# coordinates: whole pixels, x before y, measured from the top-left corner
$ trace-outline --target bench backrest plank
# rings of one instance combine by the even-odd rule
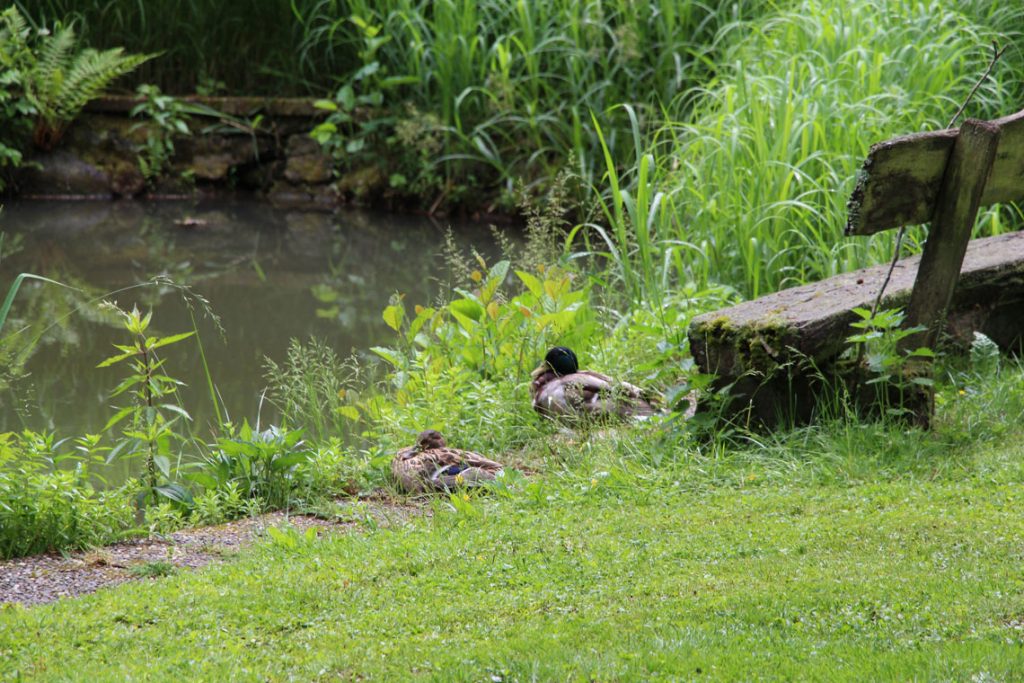
[[[919,224],[932,220],[945,171],[958,135],[958,128],[900,136],[872,146],[860,173],[848,206],[847,235],[868,235],[898,226]],[[1024,111],[992,121],[1001,128],[1000,140],[990,177],[981,198],[981,206],[1024,199]]]

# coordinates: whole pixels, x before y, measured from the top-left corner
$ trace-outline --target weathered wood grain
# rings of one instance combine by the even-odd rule
[[[1000,138],[1000,128],[996,123],[968,119],[961,127],[943,179],[934,217],[922,255],[915,283],[907,310],[906,326],[925,326],[925,330],[904,338],[901,343],[901,349],[912,349],[922,346],[933,347],[946,310],[950,304],[984,190],[992,168]]]
[[[848,205],[847,235],[868,235],[891,228],[928,222],[933,219],[944,173],[958,135],[956,128],[901,136],[872,146],[859,174],[857,182]],[[1024,111],[990,122],[1001,127],[1001,136],[990,180],[980,200],[981,206],[1024,199]]]

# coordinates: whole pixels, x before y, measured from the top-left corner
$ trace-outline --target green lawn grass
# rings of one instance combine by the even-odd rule
[[[547,472],[494,496],[438,501],[433,514],[394,528],[367,528],[310,541],[297,535],[264,544],[221,566],[113,588],[84,598],[28,609],[10,606],[0,611],[0,678],[55,680],[390,680],[416,678],[440,680],[1009,680],[1024,677],[1024,573],[1024,534],[1021,431],[1010,421],[1004,429],[964,434],[971,418],[948,408],[936,434],[857,424],[795,431],[771,441],[662,451],[658,468],[650,460],[662,437],[647,427],[571,440],[555,437]]]

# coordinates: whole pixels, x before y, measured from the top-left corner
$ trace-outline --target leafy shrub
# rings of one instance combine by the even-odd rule
[[[175,443],[185,439],[174,426],[180,419],[191,420],[187,412],[174,402],[176,391],[181,382],[169,376],[156,351],[195,335],[194,331],[163,337],[148,336],[147,332],[153,313],[143,315],[134,307],[131,312],[115,309],[121,315],[123,327],[131,337],[130,345],[114,344],[119,353],[102,361],[97,367],[102,368],[125,362],[131,368],[128,375],[113,391],[114,398],[127,393],[131,400],[110,418],[104,428],[105,432],[127,419],[126,425],[122,430],[122,437],[110,452],[109,460],[121,457],[143,457],[145,461],[145,481],[147,486],[142,496],[155,499],[162,497],[180,504],[189,504],[191,496],[185,488],[173,481],[172,463]]]
[[[137,87],[137,95],[142,99],[131,111],[131,117],[143,116],[152,124],[147,131],[146,140],[141,146],[138,156],[138,161],[141,172],[147,180],[151,180],[163,172],[171,160],[175,152],[174,137],[191,137],[191,131],[188,125],[189,116],[194,112],[193,106],[160,92],[157,86],[144,84]],[[134,130],[144,124],[137,124],[131,129]]]
[[[155,505],[151,505],[145,509],[145,523],[150,535],[166,535],[184,528],[187,524],[187,513],[179,506],[165,500]]]
[[[219,488],[209,489],[194,497],[189,521],[193,524],[200,525],[206,525],[217,524],[243,516],[247,510],[247,501],[243,495],[239,481],[229,481]]]
[[[188,477],[211,491],[221,491],[222,505],[238,508],[232,501],[236,499],[258,500],[271,509],[286,508],[293,500],[293,492],[297,479],[295,474],[297,466],[309,460],[312,454],[302,440],[303,430],[283,430],[273,426],[261,432],[252,429],[246,420],[240,428],[226,426],[226,434],[210,445],[211,453],[205,455]]]
[[[91,466],[102,462],[102,455],[91,447],[88,438],[77,440],[75,452],[62,451],[68,441],[54,442],[53,436],[27,431],[21,434],[0,433],[0,557],[9,558],[51,550],[78,549],[111,542],[129,533],[134,526],[134,510],[130,500],[135,483],[131,481],[120,487],[98,491],[92,480],[96,477]]]
[[[200,103],[188,102],[164,93],[155,85],[144,84],[137,87],[136,93],[140,100],[131,110],[131,117],[141,117],[144,121],[132,126],[132,131],[144,126],[146,134],[145,142],[140,145],[137,158],[141,172],[146,179],[151,181],[167,169],[175,153],[175,139],[192,137],[193,131],[193,117],[202,117],[210,123],[199,129],[201,134],[215,132],[222,135],[247,133],[252,135],[262,119],[261,115],[248,119],[239,118]]]
[[[929,373],[923,375],[914,370],[914,359],[933,359],[936,353],[928,347],[901,350],[900,345],[903,340],[924,330],[923,326],[903,328],[904,312],[898,309],[887,309],[874,312],[858,307],[852,311],[859,317],[850,326],[858,331],[846,338],[850,344],[849,355],[855,356],[859,363],[862,359],[869,376],[865,384],[873,390],[877,403],[887,415],[897,417],[908,414],[907,400],[914,401],[923,391],[930,392],[934,382]]]

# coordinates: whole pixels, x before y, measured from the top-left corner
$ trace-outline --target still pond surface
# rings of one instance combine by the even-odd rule
[[[55,431],[59,437],[98,432],[126,397],[109,397],[129,369],[122,365],[99,369],[96,364],[117,352],[112,344],[129,342],[117,316],[100,304],[105,299],[127,310],[153,311],[151,334],[162,336],[193,330],[192,317],[180,291],[168,285],[135,286],[163,275],[205,297],[222,323],[224,336],[199,308],[195,312],[197,327],[216,388],[232,420],[261,418],[263,426],[277,418],[272,407],[262,400],[264,357],[283,363],[290,339],[324,338],[342,358],[394,339],[380,315],[393,293],[404,293],[406,305],[427,304],[448,282],[448,268],[442,253],[447,225],[419,217],[350,212],[338,214],[278,210],[258,202],[8,202],[0,213],[0,301],[19,272],[28,272],[52,278],[75,289],[26,280],[0,334],[0,432],[27,428]],[[166,371],[187,384],[181,391],[181,404],[192,414],[197,428],[209,423],[213,413],[197,343],[191,339],[165,349]],[[461,248],[495,256],[495,242],[485,224],[454,224],[454,237]],[[6,382],[11,370],[22,376]]]

